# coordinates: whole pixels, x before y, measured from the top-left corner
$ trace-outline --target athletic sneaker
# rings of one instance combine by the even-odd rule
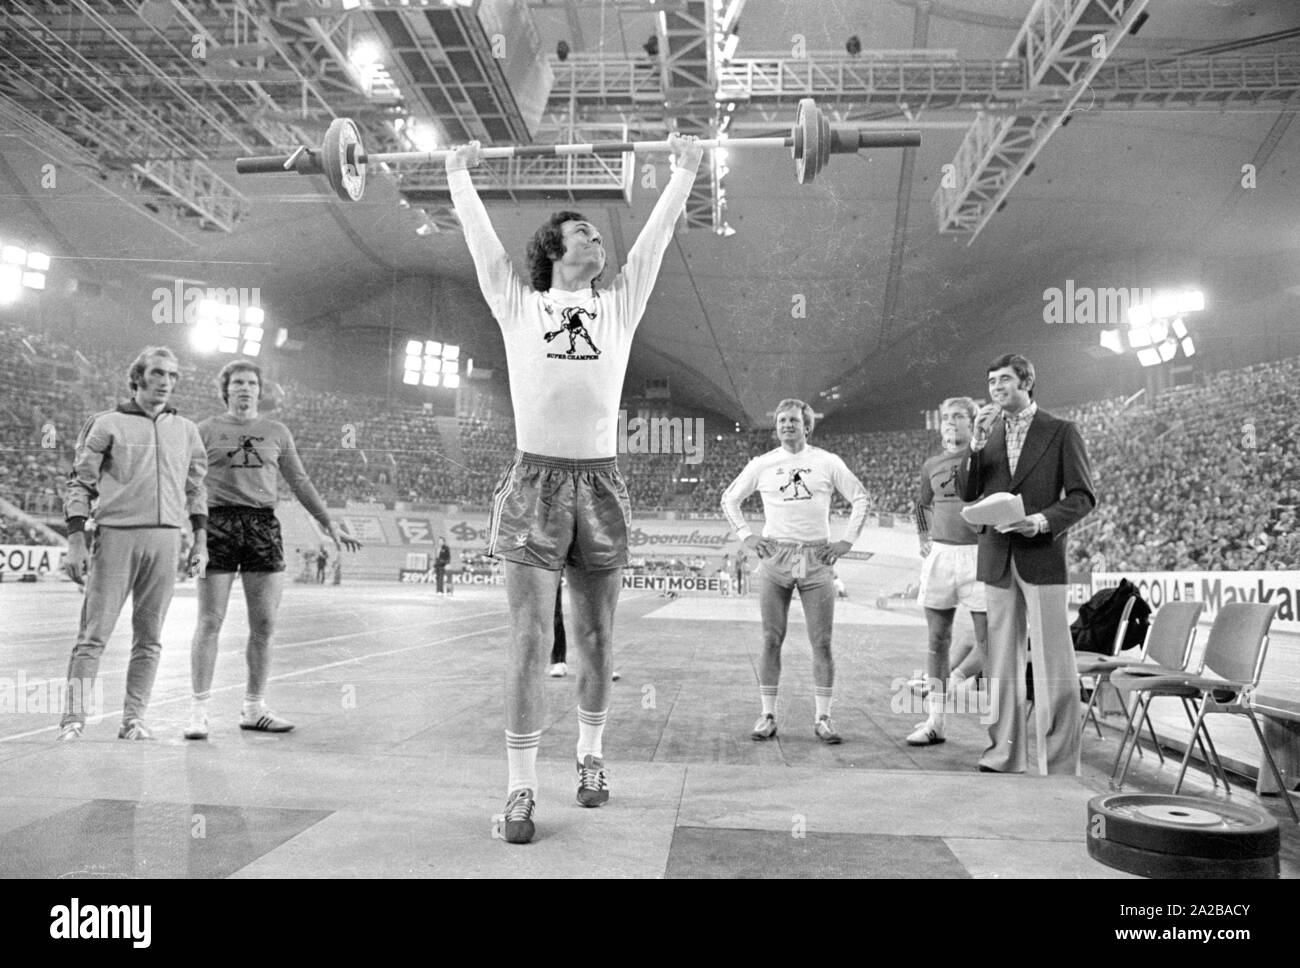
[[[915,731],[908,736],[906,741],[909,745],[916,746],[938,745],[946,741],[941,727],[937,727],[928,721],[918,725]]]
[[[119,731],[118,738],[130,740],[153,740],[155,736],[147,729],[142,721],[138,719],[133,719],[123,723]]]
[[[548,676],[555,678],[565,677],[567,673],[567,667],[565,662],[560,662],[549,665],[548,672]]]
[[[773,714],[763,714],[756,723],[751,733],[751,739],[759,741],[768,739],[777,735],[777,725]]]
[[[609,792],[603,758],[588,753],[581,762],[577,763],[578,777],[577,800],[583,807],[597,807],[609,800]]]
[[[261,731],[278,733],[289,732],[295,728],[293,724],[277,716],[268,709],[264,709],[259,713],[250,714],[246,713],[241,714],[240,727],[243,730]]]
[[[535,834],[535,825],[532,818],[536,805],[533,791],[529,789],[520,789],[511,793],[506,804],[502,834],[505,842],[518,844],[529,843]]]
[[[56,737],[56,742],[69,742],[81,738],[84,728],[84,724],[80,722],[71,722],[62,726]]]
[[[190,721],[183,734],[185,739],[194,740],[203,740],[208,738],[209,734],[208,718],[205,714],[197,713],[191,715]]]
[[[815,727],[815,733],[820,740],[831,745],[839,744],[843,741],[840,736],[833,727],[828,716],[821,716],[816,720]]]

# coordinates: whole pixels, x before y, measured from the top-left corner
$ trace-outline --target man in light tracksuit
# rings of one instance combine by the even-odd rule
[[[201,574],[206,567],[206,452],[195,424],[167,405],[180,376],[176,356],[163,346],[146,348],[131,366],[127,377],[134,399],[89,418],[77,441],[75,462],[66,486],[65,506],[70,541],[64,567],[74,580],[85,576],[90,559],[83,528],[93,506],[98,535],[87,580],[77,640],[69,665],[67,699],[58,740],[79,739],[86,721],[88,698],[101,694],[93,688],[101,656],[128,595],[133,597],[133,635],[119,738],[137,740],[153,738],[143,721],[156,675],[161,648],[161,632],[173,592],[182,531],[187,512],[194,534],[188,573]]]

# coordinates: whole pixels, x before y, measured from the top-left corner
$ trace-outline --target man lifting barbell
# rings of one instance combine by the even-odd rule
[[[479,162],[482,152],[476,143],[452,151],[445,160],[453,204],[462,222],[482,291],[504,335],[517,436],[517,454],[494,489],[488,553],[504,560],[510,619],[510,640],[506,687],[507,800],[501,834],[510,843],[527,843],[533,838],[537,780],[536,759],[543,720],[542,672],[551,644],[555,596],[562,569],[568,569],[578,675],[577,799],[584,807],[600,806],[609,796],[602,746],[612,673],[613,618],[628,555],[627,544],[631,516],[627,490],[615,460],[619,402],[632,339],[646,306],[677,219],[683,209],[703,151],[694,139],[674,135],[668,142],[675,156],[671,178],[627,258],[627,264],[607,289],[594,286],[605,269],[606,254],[599,230],[577,212],[558,211],[538,230],[527,248],[531,287],[519,279],[466,170]],[[588,346],[577,352],[555,347],[549,339],[578,317]]]

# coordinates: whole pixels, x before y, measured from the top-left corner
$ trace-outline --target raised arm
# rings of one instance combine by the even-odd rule
[[[674,134],[668,139],[673,145],[674,157],[670,179],[628,254],[627,262],[611,289],[626,301],[626,317],[633,328],[639,323],[653,288],[667,248],[672,238],[675,225],[684,208],[696,175],[702,152],[693,139]]]
[[[499,320],[510,311],[512,302],[520,300],[526,292],[510,260],[491,223],[486,209],[474,186],[468,168],[478,164],[479,143],[473,142],[451,151],[445,162],[452,201],[463,228],[464,235],[476,268],[481,290],[494,314]]]

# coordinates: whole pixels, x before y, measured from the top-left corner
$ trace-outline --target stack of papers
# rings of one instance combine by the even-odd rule
[[[988,526],[1001,529],[1025,520],[1026,516],[1021,496],[1005,492],[998,492],[962,509],[961,514],[964,520],[974,526]]]

